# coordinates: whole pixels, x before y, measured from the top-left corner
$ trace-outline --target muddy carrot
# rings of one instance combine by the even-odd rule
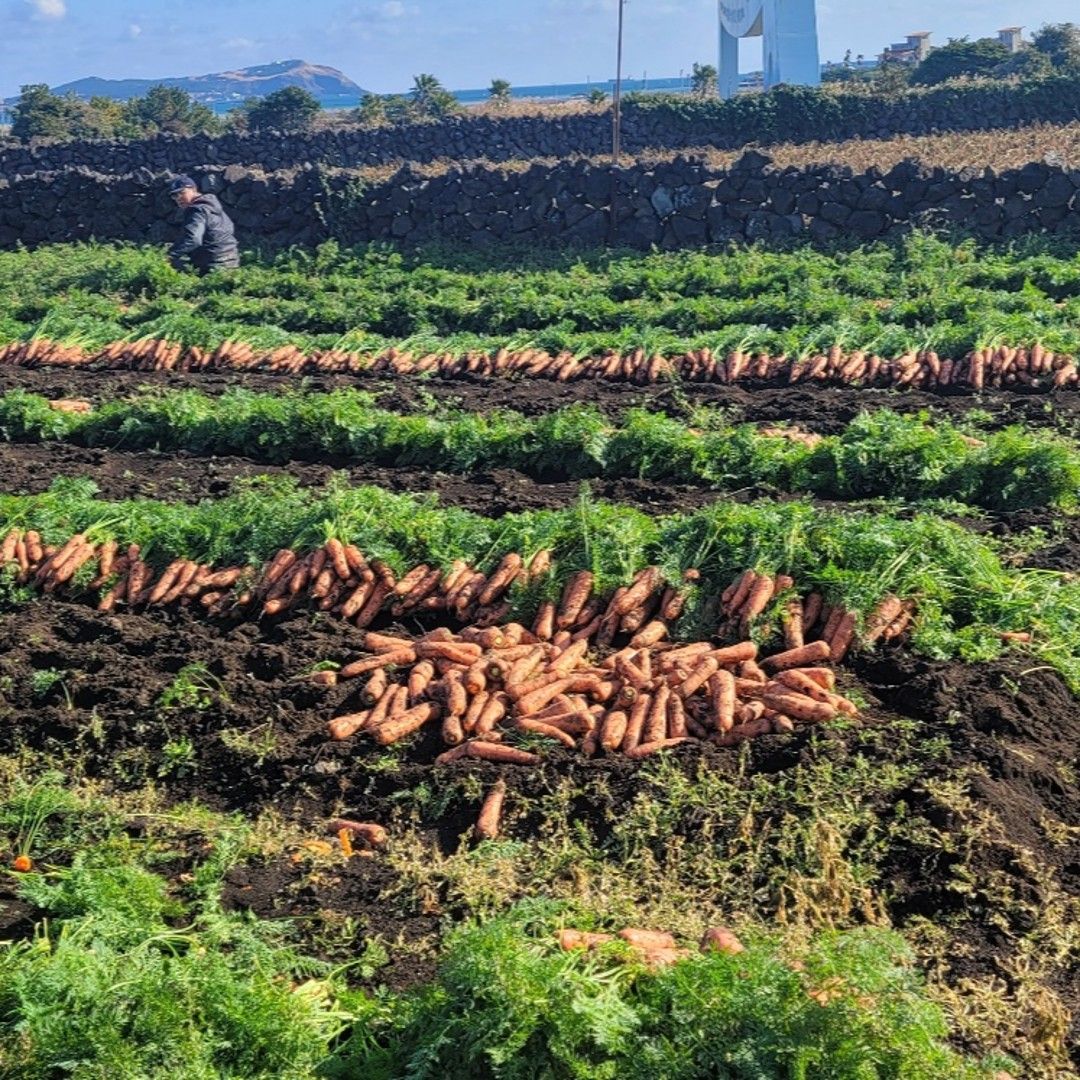
[[[373,705],[378,702],[386,691],[389,684],[388,676],[385,668],[378,668],[369,678],[361,695],[362,699],[369,705]]]
[[[661,751],[693,741],[688,737],[668,738],[648,743],[642,743],[626,751],[626,757],[633,760],[637,760],[649,757]]]
[[[499,834],[502,813],[506,791],[505,781],[500,778],[492,787],[485,799],[480,812],[475,829],[476,838],[494,840]]]
[[[550,601],[544,601],[539,606],[536,618],[533,625],[533,634],[542,641],[550,641],[554,635],[556,611],[555,604]]]
[[[547,685],[532,691],[518,698],[516,702],[515,709],[519,716],[528,716],[550,702],[553,698],[569,689],[574,680],[566,678],[557,680]]]
[[[775,592],[775,580],[767,575],[759,575],[748,592],[746,600],[740,611],[741,625],[748,628],[752,622],[765,611]]]
[[[654,620],[646,625],[634,635],[630,642],[631,648],[644,649],[661,642],[668,635],[668,628],[664,621]]]
[[[321,670],[311,674],[309,678],[309,682],[314,685],[323,686],[335,686],[338,681],[338,676],[336,671],[330,670]]]
[[[670,694],[668,699],[667,716],[667,736],[671,738],[681,738],[687,736],[688,732],[686,709],[682,700],[675,694]]]
[[[690,697],[709,681],[719,668],[719,664],[714,654],[706,658],[695,667],[689,676],[677,686],[675,692],[684,700]]]
[[[407,666],[415,663],[417,659],[415,649],[408,648],[397,651],[382,653],[356,661],[342,668],[339,673],[341,679],[350,679],[387,667]]]
[[[478,606],[489,606],[507,590],[522,571],[523,563],[522,557],[514,552],[505,556],[498,567],[492,574],[477,599]]]
[[[830,721],[836,717],[836,709],[831,705],[813,700],[803,695],[792,692],[784,694],[779,693],[765,694],[762,699],[767,707],[777,712],[805,722],[813,723]]]
[[[329,824],[330,831],[337,833],[344,831],[376,848],[385,845],[389,834],[384,826],[374,823],[369,823],[340,818],[332,820]]]
[[[618,709],[607,712],[601,725],[599,741],[601,746],[606,750],[610,752],[618,749],[621,745],[625,736],[628,720],[628,715],[624,710]]]
[[[666,685],[661,685],[653,695],[643,730],[642,737],[642,743],[653,743],[665,739],[667,735],[667,715],[668,701],[671,695],[671,689]]]
[[[721,732],[728,732],[734,725],[736,698],[735,678],[729,671],[720,669],[712,677],[710,682],[713,716],[716,729]]]
[[[515,721],[515,725],[519,730],[527,731],[554,739],[572,749],[576,747],[576,742],[573,737],[558,727],[527,717],[520,717]]]
[[[351,571],[345,556],[344,547],[340,540],[333,538],[327,541],[325,547],[326,552],[335,573],[341,581],[346,581],[350,577]]]
[[[828,643],[824,641],[815,641],[803,646],[802,648],[785,651],[766,658],[762,661],[762,665],[767,671],[774,672],[813,665],[830,659],[831,655]]]
[[[488,695],[486,703],[477,720],[474,730],[474,734],[482,737],[490,734],[495,728],[506,716],[509,710],[510,702],[504,693],[496,692]]]
[[[456,746],[463,742],[466,732],[462,717],[449,714],[443,717],[441,735],[444,743],[449,746]]]
[[[740,610],[746,599],[757,577],[756,573],[752,570],[747,570],[721,595],[721,602],[727,612],[734,613]]]
[[[440,711],[438,705],[432,702],[427,702],[416,706],[397,716],[392,717],[382,722],[373,732],[376,742],[380,745],[389,745],[417,731],[429,721],[438,717]]]
[[[855,613],[845,612],[842,616],[832,636],[828,641],[830,648],[830,657],[833,663],[840,663],[844,658],[853,640],[857,621]]]
[[[787,603],[781,619],[785,646],[789,649],[801,647],[804,643],[804,611],[803,602],[798,599],[793,599]]]
[[[548,665],[548,671],[555,674],[565,675],[572,671],[579,662],[584,659],[588,648],[588,643],[585,639],[571,644],[554,660]]]
[[[884,633],[889,626],[903,612],[903,604],[899,597],[888,595],[880,602],[869,618],[863,640],[869,645],[875,643]]]
[[[475,663],[481,658],[483,651],[481,646],[467,642],[453,642],[422,640],[416,644],[415,650],[418,658],[435,660],[444,659],[469,667]]]
[[[711,656],[722,666],[730,665],[756,659],[758,652],[757,645],[749,640],[732,646],[711,650]]]
[[[377,633],[368,631],[364,636],[364,648],[371,652],[377,653],[394,652],[412,648],[415,644],[411,639]]]
[[[627,752],[641,743],[646,721],[652,704],[652,697],[647,694],[642,694],[634,701],[630,711],[623,739],[621,745],[623,752]]]
[[[469,699],[467,707],[462,720],[462,729],[467,734],[471,734],[475,729],[490,699],[490,694],[484,689],[473,694]]]
[[[342,741],[349,738],[357,732],[364,728],[370,717],[370,712],[365,711],[361,713],[345,715],[331,720],[328,725],[328,730],[331,738],[337,741]]]
[[[569,578],[564,589],[557,613],[556,624],[560,629],[567,629],[573,626],[582,609],[587,602],[594,583],[594,575],[589,571],[579,571]]]
[[[355,622],[356,626],[362,629],[375,619],[382,607],[385,600],[392,590],[392,584],[388,579],[378,580],[374,585],[370,596],[356,617]]]

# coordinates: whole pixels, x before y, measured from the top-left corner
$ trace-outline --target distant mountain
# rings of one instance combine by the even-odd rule
[[[58,94],[71,93],[83,99],[99,96],[124,101],[144,95],[154,84],[182,88],[198,101],[208,104],[234,101],[239,103],[248,98],[261,97],[289,86],[299,86],[309,91],[324,104],[332,104],[341,97],[355,99],[367,93],[337,69],[300,60],[287,60],[228,72],[189,77],[114,80],[91,77],[69,82],[53,89]]]

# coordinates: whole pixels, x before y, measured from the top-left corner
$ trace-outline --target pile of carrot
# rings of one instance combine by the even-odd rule
[[[369,632],[365,640],[366,655],[335,672],[319,671],[311,679],[321,686],[364,677],[363,710],[331,719],[327,734],[340,742],[362,733],[384,747],[438,722],[445,751],[435,761],[444,763],[467,757],[525,765],[538,763],[539,755],[503,744],[504,735],[515,732],[537,736],[590,756],[603,752],[638,759],[696,740],[730,747],[768,733],[794,732],[797,725],[819,724],[858,714],[854,704],[836,692],[835,673],[822,665],[832,659],[829,642],[817,641],[758,660],[758,646],[751,640],[720,648],[709,642],[675,645],[639,635],[627,645],[600,658],[589,638],[562,633],[548,640],[516,622],[499,627],[470,627],[456,634],[443,627],[415,639]],[[496,808],[483,811],[477,833],[489,837],[497,834],[501,797]]]
[[[92,367],[136,371],[262,371],[292,376],[310,372],[348,374],[367,372],[407,375],[428,373],[442,377],[516,375],[568,382],[586,378],[649,384],[675,377],[688,381],[730,384],[742,381],[816,382],[846,385],[932,389],[953,386],[980,389],[1016,385],[1047,388],[1076,387],[1080,382],[1076,357],[1051,352],[1038,344],[1028,347],[999,346],[974,350],[961,358],[941,358],[934,350],[911,351],[890,359],[856,350],[847,352],[837,345],[817,355],[795,357],[738,351],[716,356],[707,348],[668,357],[638,349],[625,354],[613,351],[587,357],[529,349],[510,351],[429,354],[418,356],[392,348],[377,356],[342,350],[327,350],[306,354],[292,344],[263,352],[243,342],[227,341],[215,349],[187,348],[161,339],[115,342],[95,352],[39,338],[0,346],[0,362],[20,366]]]
[[[527,560],[515,552],[505,555],[488,575],[457,559],[447,571],[422,563],[398,578],[382,560],[368,560],[357,547],[334,539],[306,554],[282,548],[260,569],[236,566],[220,569],[188,559],[173,560],[159,574],[141,555],[139,544],[121,550],[115,539],[96,543],[80,532],[59,546],[46,545],[36,530],[11,529],[0,544],[0,568],[14,569],[17,582],[47,593],[85,591],[99,594],[98,610],[193,607],[215,617],[275,617],[304,606],[334,614],[364,629],[384,614],[393,617],[444,615],[459,623],[485,627],[503,623],[510,612],[509,592],[514,585],[531,583],[551,573],[551,552],[543,549]],[[677,586],[666,582],[657,566],[640,570],[631,583],[607,597],[595,591],[593,574],[584,570],[569,576],[558,603],[546,600],[539,605],[530,634],[557,647],[583,641],[607,648],[619,637],[640,650],[666,641],[699,575],[691,569]],[[842,662],[855,638],[856,614],[825,603],[820,594],[799,595],[791,578],[745,571],[716,600],[719,637],[746,637],[775,602],[781,608],[780,623],[786,647],[793,650],[814,639],[827,642],[833,661]],[[895,639],[906,631],[914,613],[914,603],[888,595],[869,617],[862,638],[865,644]]]

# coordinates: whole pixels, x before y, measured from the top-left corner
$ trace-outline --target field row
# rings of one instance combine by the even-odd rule
[[[306,354],[291,344],[265,353],[246,343],[227,341],[213,350],[190,348],[162,339],[115,342],[96,352],[42,338],[0,346],[0,363],[26,368],[48,367],[157,372],[266,372],[288,376],[372,373],[445,378],[516,376],[566,383],[581,380],[628,381],[642,386],[676,380],[727,385],[743,382],[838,385],[874,388],[905,388],[944,391],[960,388],[976,391],[1014,386],[1035,391],[1072,389],[1080,385],[1076,357],[1054,353],[1037,344],[979,349],[961,358],[941,358],[934,350],[912,351],[891,359],[857,350],[847,353],[836,343],[820,354],[793,356],[737,351],[716,356],[707,348],[668,358],[639,348],[627,354],[609,350],[601,355],[580,357],[568,352],[553,354],[536,348],[514,351],[504,348],[492,353],[430,353],[420,356],[393,348],[379,356],[339,350]]]
[[[238,273],[202,280],[173,272],[158,249],[59,245],[28,253],[0,253],[0,342],[48,338],[99,353],[109,342],[156,338],[211,351],[227,340],[248,342],[260,356],[292,344],[306,354],[335,350],[377,356],[394,347],[414,355],[533,350],[596,357],[611,351],[672,357],[707,348],[720,357],[734,351],[794,356],[822,354],[834,345],[888,357],[929,350],[954,359],[987,347],[1040,343],[1055,354],[1080,355],[1080,260],[1065,242],[1033,239],[1011,249],[952,242],[919,233],[901,241],[845,252],[736,248],[716,253],[521,255],[513,270],[481,256],[428,250],[409,256],[375,246],[345,250],[328,243],[315,252],[296,251],[264,259],[253,253]]]
[[[657,518],[623,507],[582,501],[568,510],[528,512],[492,519],[372,488],[307,491],[285,481],[250,485],[229,496],[191,506],[145,501],[110,503],[95,499],[92,485],[59,479],[43,496],[0,496],[0,529],[36,531],[40,545],[59,547],[75,536],[85,557],[62,584],[81,592],[101,575],[91,556],[99,546],[113,540],[121,554],[133,543],[140,576],[135,601],[171,566],[174,580],[163,587],[173,602],[191,585],[220,612],[274,615],[311,600],[308,589],[321,588],[315,604],[328,609],[341,604],[371,625],[383,610],[392,618],[446,612],[448,597],[436,587],[448,572],[473,567],[472,589],[448,603],[456,618],[482,607],[487,622],[514,617],[529,622],[562,592],[572,575],[588,570],[598,600],[604,602],[645,567],[655,566],[662,579],[675,584],[693,576],[672,636],[684,640],[712,636],[722,625],[721,596],[748,568],[773,581],[789,577],[803,596],[818,592],[827,604],[857,613],[864,630],[873,611],[891,595],[914,601],[913,645],[932,655],[983,659],[998,655],[1005,639],[1031,639],[1026,646],[1080,684],[1075,638],[1080,622],[1080,588],[1069,574],[1008,569],[992,543],[930,514],[901,518],[884,512],[819,510],[805,503],[713,504],[693,513]],[[347,592],[341,582],[330,596],[308,568],[268,605],[251,587],[259,566],[281,551],[300,552],[305,559],[332,538],[356,545],[368,561],[386,565],[385,577]],[[541,552],[550,553],[552,570],[537,579],[514,580],[503,599],[477,604],[484,581],[513,553],[528,565]],[[785,610],[771,592],[752,629],[763,646],[784,641]],[[426,582],[429,592],[411,612],[393,597],[392,581]],[[7,579],[15,597],[30,586],[29,555],[12,548],[26,587]],[[176,579],[182,561],[186,577],[178,592]]]
[[[1074,506],[1080,489],[1080,452],[1073,442],[1055,434],[1010,427],[992,433],[884,410],[861,414],[837,434],[822,436],[796,426],[734,425],[724,411],[701,407],[682,422],[645,409],[630,409],[614,424],[589,405],[577,405],[530,417],[510,411],[464,412],[447,409],[407,415],[380,407],[375,394],[346,389],[324,393],[256,393],[233,389],[213,398],[191,390],[165,391],[92,406],[81,400],[52,400],[16,389],[0,396],[0,438],[15,442],[61,440],[89,447],[236,456],[273,464],[321,460],[398,468],[419,466],[456,473],[505,468],[542,480],[645,478],[656,484],[697,485],[731,491],[754,487],[834,499],[888,498],[910,500],[948,498],[997,511]]]

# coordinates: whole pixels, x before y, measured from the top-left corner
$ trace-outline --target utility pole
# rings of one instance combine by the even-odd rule
[[[621,113],[624,16],[627,0],[618,0],[617,67],[613,99],[613,137],[611,179],[610,218],[610,234],[612,242],[616,240],[618,231],[617,214],[617,173],[621,160]]]

